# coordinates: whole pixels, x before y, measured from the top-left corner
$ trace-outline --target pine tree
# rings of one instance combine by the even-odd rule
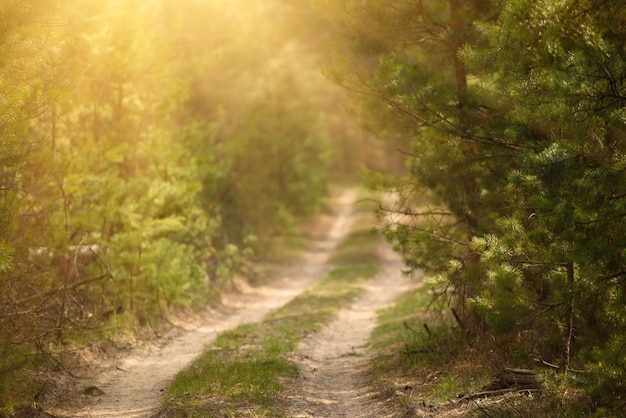
[[[355,35],[354,48],[377,59],[369,71],[341,66],[335,72],[335,79],[356,94],[359,109],[355,111],[370,129],[387,137],[408,138],[410,149],[404,150],[410,170],[409,178],[398,182],[392,188],[403,196],[400,207],[393,209],[406,215],[405,220],[389,225],[384,232],[398,246],[408,264],[416,268],[425,267],[434,274],[448,272],[450,259],[456,259],[463,273],[449,276],[461,294],[468,297],[479,291],[481,284],[478,255],[468,246],[472,237],[489,231],[502,211],[500,194],[506,184],[500,172],[510,165],[518,144],[502,138],[502,99],[477,87],[477,80],[460,57],[461,47],[468,45],[480,46],[485,41],[477,22],[491,18],[489,3],[483,1],[461,2],[456,1],[350,2],[342,2]],[[461,297],[459,305],[463,308],[465,297]]]
[[[507,115],[507,135],[526,145],[518,152],[516,169],[507,173],[508,183],[505,195],[511,214],[499,221],[490,241],[479,240],[478,245],[490,264],[493,281],[483,300],[490,300],[489,315],[497,322],[501,316],[494,306],[512,302],[521,309],[508,325],[529,326],[527,320],[541,312],[543,321],[529,325],[543,328],[546,340],[561,335],[559,352],[554,355],[565,371],[575,353],[577,362],[590,361],[587,366],[596,371],[603,398],[624,390],[615,374],[624,360],[615,348],[623,344],[624,316],[620,313],[624,305],[624,209],[622,200],[624,135],[624,97],[626,76],[623,24],[625,18],[623,2],[549,2],[503,1],[498,24],[484,26],[489,47],[468,52],[468,61],[497,78],[496,90],[514,103]]]
[[[340,69],[336,78],[359,96],[360,113],[371,128],[385,136],[409,136],[412,146],[406,157],[412,171],[403,184],[424,194],[417,202],[406,198],[400,212],[409,216],[403,223],[390,225],[386,231],[412,265],[429,268],[438,284],[465,285],[461,292],[469,312],[494,335],[529,329],[536,338],[529,342],[536,356],[548,357],[567,371],[572,361],[592,371],[589,381],[597,398],[608,403],[617,394],[623,394],[624,270],[623,152],[626,67],[624,63],[624,3],[600,1],[546,1],[508,0],[493,2],[341,2],[349,13],[357,49],[377,57],[371,72],[363,70],[373,61],[360,61],[361,70]],[[377,176],[372,176],[374,185],[386,184]],[[427,209],[415,214],[420,204]]]
[[[54,168],[51,155],[53,131],[48,129],[41,136],[32,127],[33,120],[44,118],[51,113],[62,98],[70,76],[68,67],[64,65],[68,51],[67,37],[62,2],[8,1],[0,3],[0,391],[0,400],[12,389],[17,390],[23,389],[15,375],[31,362],[36,346],[53,331],[38,328],[40,311],[37,304],[24,305],[20,302],[35,292],[45,292],[47,284],[45,275],[40,274],[37,256],[44,252],[45,236],[49,215],[48,206],[36,203],[40,196],[46,194],[38,179],[47,177]]]

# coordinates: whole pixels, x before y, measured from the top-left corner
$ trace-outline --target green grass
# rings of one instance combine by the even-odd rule
[[[348,238],[338,246],[337,250],[329,259],[331,263],[350,264],[358,265],[363,259],[376,260],[378,251],[378,240],[374,238],[377,236],[375,232],[370,229],[364,230],[360,229],[350,234]]]
[[[330,321],[341,307],[353,300],[362,293],[357,284],[376,272],[375,265],[343,266],[332,271],[327,278],[280,309],[269,314],[260,324],[245,324],[220,335],[213,346],[207,349],[203,355],[188,368],[179,374],[169,388],[164,406],[168,410],[193,410],[199,414],[223,414],[229,410],[236,411],[247,410],[253,416],[283,416],[283,411],[273,401],[283,387],[284,381],[297,375],[297,366],[287,359],[286,354],[295,350],[298,342]]]
[[[421,288],[408,292],[397,299],[393,305],[379,312],[377,323],[370,340],[373,349],[383,353],[388,352],[394,354],[390,356],[382,356],[380,360],[376,362],[380,368],[395,367],[397,363],[401,363],[406,370],[411,370],[425,363],[436,365],[447,361],[452,353],[457,352],[460,348],[454,341],[450,332],[451,319],[449,314],[444,311],[430,309],[431,296],[427,294],[426,289]]]
[[[465,352],[466,344],[462,338],[458,338],[457,331],[452,329],[452,320],[445,311],[427,309],[432,298],[423,287],[403,295],[390,307],[379,312],[377,325],[372,334],[370,342],[376,353],[375,358],[371,366],[371,372],[381,390],[388,393],[396,392],[398,382],[402,382],[413,388],[409,396],[397,399],[404,405],[421,402],[426,398],[428,403],[447,401],[486,384],[491,376],[482,369],[471,367],[471,359],[464,362],[458,360],[463,358],[460,354]]]
[[[520,343],[514,338],[507,343],[496,345],[488,335],[470,340],[464,337],[446,310],[425,310],[432,299],[423,288],[407,293],[398,299],[394,305],[378,313],[378,324],[371,336],[370,343],[375,354],[370,371],[373,380],[381,392],[391,396],[401,390],[405,396],[395,398],[398,408],[419,408],[425,405],[435,405],[435,412],[457,408],[456,416],[486,417],[551,416],[573,417],[580,416],[614,416],[605,410],[599,415],[592,415],[593,408],[575,387],[551,387],[549,376],[539,371],[539,381],[543,383],[543,393],[531,397],[514,394],[509,396],[497,397],[478,403],[462,403],[457,406],[453,401],[460,395],[481,391],[504,367],[517,367],[520,361],[515,349]]]
[[[378,241],[378,237],[357,230],[352,232],[336,251],[336,264],[326,277],[284,306],[268,314],[262,322],[245,324],[219,335],[214,344],[206,349],[204,353],[186,369],[179,373],[168,389],[162,407],[163,416],[174,417],[234,416],[277,417],[284,416],[286,412],[276,400],[286,384],[298,374],[297,366],[289,360],[287,355],[295,350],[301,340],[334,318],[339,309],[351,302],[363,292],[359,284],[376,274],[378,267],[378,259],[372,250]]]
[[[429,296],[421,289],[410,291],[401,296],[393,305],[380,311],[378,316],[377,325],[372,334],[371,339],[373,348],[377,350],[383,350],[400,345],[412,344],[420,340],[420,335],[412,330],[421,327],[417,313],[426,309],[429,301]]]

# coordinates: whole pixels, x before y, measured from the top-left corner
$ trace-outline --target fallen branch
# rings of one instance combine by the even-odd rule
[[[495,377],[488,385],[483,388],[483,390],[488,391],[510,389],[518,390],[523,389],[541,389],[536,378],[536,374],[533,370],[512,368],[506,368]]]
[[[504,389],[483,391],[465,395],[457,400],[457,402],[469,401],[477,399],[497,396],[504,395],[510,393],[530,393],[541,392],[541,389],[525,389],[507,388],[509,389]]]
[[[543,367],[554,370],[559,370],[560,366],[557,365],[546,361],[540,356],[540,357],[535,359],[535,364],[538,366]],[[583,370],[575,369],[568,368],[569,373],[570,372],[577,373],[587,373]]]

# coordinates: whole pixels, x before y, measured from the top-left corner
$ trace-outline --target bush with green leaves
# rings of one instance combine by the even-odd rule
[[[405,196],[397,211],[405,217],[388,225],[385,231],[412,266],[429,268],[431,274],[441,274],[438,285],[454,284],[468,320],[473,318],[478,330],[486,329],[495,334],[531,330],[533,355],[556,362],[565,370],[573,363],[576,368],[595,369],[592,387],[612,390],[600,397],[605,403],[624,395],[623,386],[611,384],[624,376],[620,335],[624,334],[625,274],[624,140],[626,136],[625,2],[621,1],[531,1],[527,0],[419,2],[403,1],[393,3],[372,0],[364,3],[341,2],[358,43],[356,49],[377,58],[355,69],[340,65],[337,79],[357,94],[357,102],[368,125],[384,136],[408,135],[412,147],[406,152],[411,174],[393,188]],[[459,268],[449,269],[449,258]]]
[[[46,358],[89,335],[92,340],[108,321],[125,325],[158,321],[164,311],[189,306],[205,306],[238,274],[245,272],[254,250],[268,249],[271,236],[285,232],[298,218],[318,211],[325,191],[331,146],[322,102],[331,102],[316,71],[314,53],[263,22],[281,15],[283,30],[289,25],[289,6],[245,8],[235,2],[212,1],[152,2],[133,0],[94,1],[90,0],[60,1],[9,0],[0,5],[0,284],[0,381],[9,382],[37,359]],[[252,42],[265,42],[263,48],[250,48]]]

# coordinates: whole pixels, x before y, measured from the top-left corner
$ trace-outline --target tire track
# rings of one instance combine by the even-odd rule
[[[365,374],[370,359],[366,345],[369,337],[376,324],[376,312],[393,302],[401,294],[417,286],[401,274],[403,266],[400,257],[391,250],[388,245],[381,245],[380,251],[381,267],[377,275],[363,284],[365,293],[358,301],[340,311],[336,319],[322,330],[303,341],[293,358],[299,365],[299,376],[288,400],[291,412],[290,417],[365,417],[378,418],[399,416],[381,401],[375,388],[369,386]]]
[[[335,217],[324,240],[316,241],[308,252],[281,270],[278,278],[268,285],[256,287],[242,285],[240,293],[224,295],[223,302],[225,308],[219,312],[210,312],[206,324],[186,331],[179,327],[164,337],[166,344],[152,345],[143,349],[136,349],[106,366],[103,372],[94,378],[75,383],[74,390],[93,384],[105,393],[100,395],[81,395],[77,393],[65,393],[66,398],[76,399],[73,406],[53,407],[59,400],[50,399],[45,409],[57,417],[122,417],[126,418],[149,417],[156,413],[166,388],[175,375],[201,353],[205,346],[212,343],[218,334],[243,323],[259,321],[270,311],[284,305],[316,281],[326,276],[328,270],[327,261],[337,245],[349,232],[353,220],[354,204],[357,194],[356,188],[344,191],[333,205],[336,209]]]

